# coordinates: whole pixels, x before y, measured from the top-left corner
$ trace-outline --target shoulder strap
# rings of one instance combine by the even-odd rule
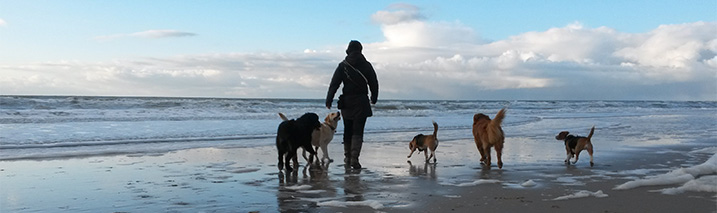
[[[368,81],[367,79],[364,75],[364,74],[359,71],[361,70],[359,70],[354,67],[349,63],[345,60],[342,62],[346,64],[350,67],[355,71],[361,75],[361,76],[365,81],[368,85]]]
[[[351,65],[351,64],[344,60],[342,62],[350,67],[357,73],[362,77],[365,83],[361,84],[356,82],[352,77],[351,79],[351,75],[345,65],[344,68],[344,72],[348,79],[357,86],[357,87],[362,88],[362,84],[364,89],[368,90],[369,89],[365,87],[368,85],[368,81],[366,77],[357,69]]]

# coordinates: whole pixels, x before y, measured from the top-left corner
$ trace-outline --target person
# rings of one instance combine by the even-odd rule
[[[326,107],[330,110],[336,92],[341,84],[343,84],[342,95],[339,96],[338,107],[341,111],[343,119],[344,127],[343,143],[344,147],[344,163],[354,169],[361,169],[359,158],[362,146],[364,129],[367,118],[373,115],[370,104],[376,104],[378,96],[378,82],[375,71],[372,66],[367,60],[362,53],[362,46],[359,41],[351,40],[346,50],[347,55],[343,61],[339,63],[330,82],[326,99]],[[370,89],[370,100],[368,96]]]

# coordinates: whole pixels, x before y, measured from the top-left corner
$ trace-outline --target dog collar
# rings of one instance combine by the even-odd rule
[[[326,122],[324,123],[331,128],[331,130],[335,132],[336,131],[336,127],[332,126],[330,123]]]

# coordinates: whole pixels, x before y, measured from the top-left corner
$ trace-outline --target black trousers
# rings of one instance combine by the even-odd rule
[[[361,118],[349,119],[343,118],[344,128],[344,133],[343,137],[344,145],[344,154],[347,159],[353,159],[358,160],[361,150],[363,139],[364,130],[367,118],[365,117],[359,117]]]

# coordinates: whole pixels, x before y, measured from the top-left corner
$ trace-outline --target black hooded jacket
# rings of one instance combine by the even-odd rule
[[[353,119],[363,117],[370,117],[372,114],[370,103],[374,104],[377,102],[379,86],[375,71],[370,63],[369,63],[361,52],[362,47],[360,43],[352,41],[346,51],[347,53],[345,60],[338,64],[330,83],[326,99],[326,106],[330,107],[336,92],[341,84],[343,84],[342,95],[340,98],[343,103],[341,108],[343,117],[347,119]],[[354,70],[351,66],[359,70],[364,77]],[[369,100],[368,95],[369,91],[371,95]]]

